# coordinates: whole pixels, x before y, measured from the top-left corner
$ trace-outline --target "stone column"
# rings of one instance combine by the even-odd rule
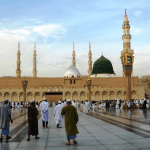
[[[125,78],[126,82],[125,80],[126,84],[126,100],[129,101],[127,100],[131,101],[131,76],[126,76]]]

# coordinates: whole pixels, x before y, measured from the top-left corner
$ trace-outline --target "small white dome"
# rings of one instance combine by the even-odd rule
[[[81,75],[78,69],[73,65],[72,65],[68,67],[65,72],[64,77],[72,77],[72,76],[76,77],[80,77]]]

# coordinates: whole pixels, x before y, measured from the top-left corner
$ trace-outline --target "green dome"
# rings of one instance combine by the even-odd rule
[[[95,61],[93,67],[92,74],[108,74],[106,73],[110,74],[114,74],[113,68],[111,62],[106,58],[102,55],[100,58]]]

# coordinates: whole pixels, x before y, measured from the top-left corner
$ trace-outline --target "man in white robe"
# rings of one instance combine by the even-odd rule
[[[57,128],[61,128],[62,126],[62,120],[61,109],[62,111],[61,101],[58,101],[58,105],[55,107],[54,111],[54,115],[57,127]]]
[[[56,105],[54,100],[53,103],[53,107],[57,106]]]
[[[66,100],[65,98],[64,102],[64,106],[66,106],[67,105]]]
[[[62,108],[65,106],[64,101],[62,101],[61,104]]]
[[[12,108],[14,108],[14,102],[12,100]]]
[[[85,110],[86,114],[88,114],[90,109],[90,102],[87,101],[89,100],[86,100],[85,105]]]
[[[117,99],[116,109],[119,109],[119,105],[120,103],[119,99]]]
[[[41,115],[42,113],[42,118],[43,128],[45,128],[45,121],[46,123],[46,129],[48,126],[49,116],[48,103],[46,100],[46,98],[44,98],[40,105]]]
[[[72,106],[76,107],[75,106],[75,104],[73,100],[72,101]]]
[[[77,103],[74,99],[74,105],[77,110]]]

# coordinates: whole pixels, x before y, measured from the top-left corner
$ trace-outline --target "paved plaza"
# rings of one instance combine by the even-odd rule
[[[124,150],[145,150],[150,149],[150,127],[149,125],[150,111],[136,110],[131,111],[127,110],[107,110],[101,107],[101,110],[91,111],[88,115],[82,112],[83,110],[78,111],[79,121],[77,125],[79,132],[76,139],[78,143],[75,146],[72,142],[70,146],[65,145],[66,141],[67,142],[64,124],[62,128],[56,128],[56,126],[53,114],[54,108],[50,107],[49,109],[50,113],[50,119],[49,128],[43,129],[42,124],[41,116],[39,114],[39,135],[40,139],[36,140],[31,135],[31,140],[27,142],[27,109],[13,110],[12,115],[14,119],[14,123],[10,126],[10,134],[12,137],[9,142],[3,141],[1,144],[0,150]]]

